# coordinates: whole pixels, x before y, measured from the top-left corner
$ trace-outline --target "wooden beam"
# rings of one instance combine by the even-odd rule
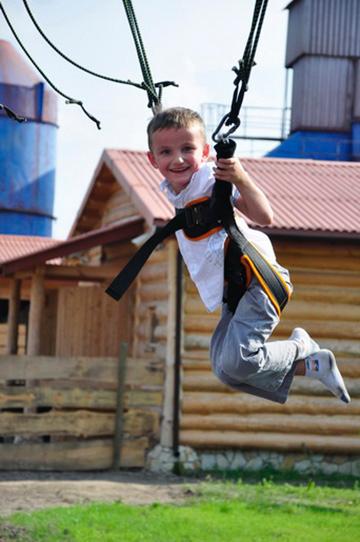
[[[44,280],[44,268],[37,268],[33,276],[31,290],[29,321],[29,326],[27,350],[27,355],[36,355],[40,354],[40,345],[41,327],[45,297]]]
[[[6,354],[16,354],[18,349],[18,333],[19,317],[20,303],[21,281],[17,279],[12,279],[11,283],[9,301],[8,324],[8,330],[7,341]]]

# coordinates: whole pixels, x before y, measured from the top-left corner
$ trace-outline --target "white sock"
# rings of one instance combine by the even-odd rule
[[[325,387],[344,402],[349,404],[351,400],[342,377],[336,363],[335,355],[329,350],[323,349],[305,358],[305,376],[318,379],[323,383]]]

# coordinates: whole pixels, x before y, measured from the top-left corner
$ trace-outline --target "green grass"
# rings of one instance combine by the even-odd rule
[[[256,484],[246,484],[242,482],[217,482],[212,481],[189,486],[187,503],[180,505],[127,506],[121,503],[107,504],[96,504],[43,510],[29,514],[15,514],[0,523],[0,540],[6,542],[14,540],[21,542],[237,542],[241,541],[252,542],[274,541],[286,542],[356,542],[360,540],[360,493],[358,487],[346,488],[317,487],[312,481],[307,486],[281,485],[266,481]]]

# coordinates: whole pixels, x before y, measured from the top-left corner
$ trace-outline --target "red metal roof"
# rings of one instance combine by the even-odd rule
[[[273,158],[241,158],[242,163],[248,172],[269,197],[274,211],[274,222],[269,229],[274,232],[296,233],[360,234],[360,163]],[[173,209],[164,194],[159,191],[159,184],[162,180],[161,174],[150,165],[145,152],[125,150],[106,150],[102,158],[106,163],[133,201],[143,213],[148,223],[170,219],[173,215]]]
[[[61,242],[59,241],[48,237],[13,235],[8,235],[2,234],[0,237],[0,263],[15,259],[19,257],[31,254],[55,246]]]

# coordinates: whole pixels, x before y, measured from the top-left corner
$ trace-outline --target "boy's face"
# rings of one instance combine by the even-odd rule
[[[152,135],[151,142],[152,151],[148,152],[148,157],[151,163],[155,168],[159,169],[161,173],[169,182],[175,193],[181,192],[189,183],[193,174],[196,172],[207,159],[209,155],[209,145],[205,142],[203,132],[200,126],[195,123],[187,128],[167,128],[155,131]]]

